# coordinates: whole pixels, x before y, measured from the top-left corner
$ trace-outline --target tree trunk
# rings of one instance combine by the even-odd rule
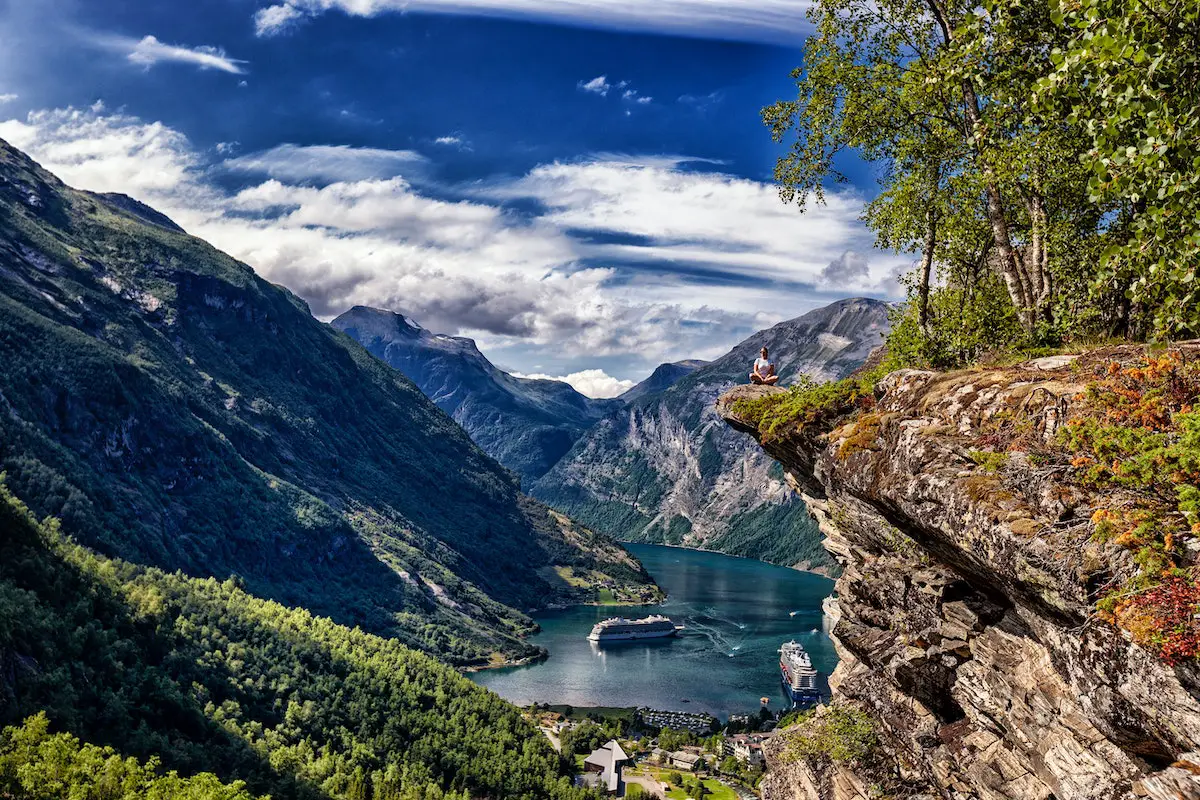
[[[970,81],[964,80],[962,86],[965,112],[969,129],[967,133],[985,184],[986,212],[992,232],[993,242],[997,254],[996,267],[1004,281],[1023,328],[1031,333],[1036,323],[1036,311],[1027,274],[1013,245],[1002,198],[992,165],[983,152],[982,139],[984,127],[978,97]],[[947,45],[953,41],[954,27],[942,0],[926,0]]]
[[[931,202],[926,214],[926,235],[922,259],[919,293],[918,320],[922,331],[927,332],[929,317],[928,311],[932,265],[934,260],[937,237],[937,217]]]
[[[1053,321],[1053,310],[1050,304],[1053,289],[1051,275],[1049,268],[1048,218],[1043,195],[1035,189],[1027,196],[1027,206],[1031,224],[1031,239],[1029,256],[1025,260],[1032,291],[1031,299],[1038,319],[1048,323]]]
[[[983,124],[976,94],[970,84],[964,83],[963,88],[967,117],[972,130],[971,138],[985,182],[986,211],[992,232],[993,242],[997,255],[996,266],[1000,272],[1023,327],[1028,332],[1032,332],[1036,321],[1036,314],[1027,275],[1013,245],[1001,194],[992,167],[982,151],[980,141]]]

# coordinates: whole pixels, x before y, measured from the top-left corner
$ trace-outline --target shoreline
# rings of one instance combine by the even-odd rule
[[[644,545],[664,547],[719,555],[731,558],[754,561],[762,564],[820,576],[832,580],[836,579],[827,573],[832,568],[823,566],[815,568],[801,565],[810,562],[799,562],[794,565],[779,564],[750,556],[733,554],[710,548],[661,542],[648,542],[616,539],[622,545]]]

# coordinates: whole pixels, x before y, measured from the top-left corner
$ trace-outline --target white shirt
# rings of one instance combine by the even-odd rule
[[[772,362],[768,359],[758,357],[754,363],[754,369],[760,374],[764,374],[767,370],[769,368],[773,366]]]

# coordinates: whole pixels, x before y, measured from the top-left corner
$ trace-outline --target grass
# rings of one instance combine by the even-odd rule
[[[598,717],[602,720],[623,720],[632,723],[636,709],[632,707],[576,707],[565,705],[551,705],[543,707],[549,711],[561,714],[574,721],[581,721]]]
[[[887,373],[881,368],[841,380],[823,383],[816,383],[806,378],[792,386],[786,393],[774,393],[760,398],[739,400],[734,404],[733,411],[756,427],[763,439],[769,439],[794,425],[805,426],[827,422],[855,411],[874,407],[874,384]]]
[[[738,796],[734,790],[716,778],[707,778],[701,781],[711,794],[705,796],[711,800],[737,800]],[[648,775],[661,783],[665,781],[665,776],[674,770],[646,767],[629,773]],[[689,791],[681,787],[673,787],[666,792],[666,797],[672,800],[685,800],[693,796]],[[687,778],[689,773],[681,773]]]

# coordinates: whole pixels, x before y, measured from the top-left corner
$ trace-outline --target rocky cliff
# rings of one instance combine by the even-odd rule
[[[720,358],[677,380],[665,391],[636,398],[592,427],[554,468],[533,486],[533,495],[598,530],[623,539],[704,547],[787,565],[822,568],[830,564],[803,507],[785,485],[781,469],[747,439],[728,430],[712,406],[718,396],[736,384],[743,383],[761,347],[769,347],[784,385],[807,376],[818,381],[839,378],[858,367],[872,349],[879,345],[888,326],[888,305],[879,301],[857,298],[842,300],[752,335]]]
[[[1116,509],[1145,502],[1145,496],[1084,477],[1089,457],[1064,458],[1064,432],[1097,411],[1111,376],[1133,376],[1113,389],[1114,402],[1169,409],[1193,420],[1194,394],[1138,389],[1161,374],[1139,365],[1146,353],[1130,347],[1077,357],[1053,357],[1016,366],[945,374],[911,371],[893,373],[831,415],[801,404],[781,390],[741,386],[720,398],[718,408],[731,427],[749,433],[779,462],[821,527],[826,547],[844,568],[829,606],[840,663],[831,679],[832,703],[773,741],[763,790],[767,800],[860,800],[882,797],[1018,800],[1200,797],[1200,677],[1193,654],[1170,656],[1171,636],[1194,633],[1195,598],[1188,600],[1174,630],[1147,635],[1171,610],[1135,626],[1126,609],[1157,591],[1150,583],[1194,574],[1195,540],[1184,535],[1136,552],[1130,549],[1130,532],[1111,538],[1096,526]],[[1195,342],[1157,365],[1173,374],[1200,354]],[[1168,559],[1146,583],[1146,560],[1151,550]],[[1162,423],[1161,419],[1118,424],[1126,432]],[[791,402],[789,414],[771,414]],[[1101,465],[1118,473],[1122,463]]]

